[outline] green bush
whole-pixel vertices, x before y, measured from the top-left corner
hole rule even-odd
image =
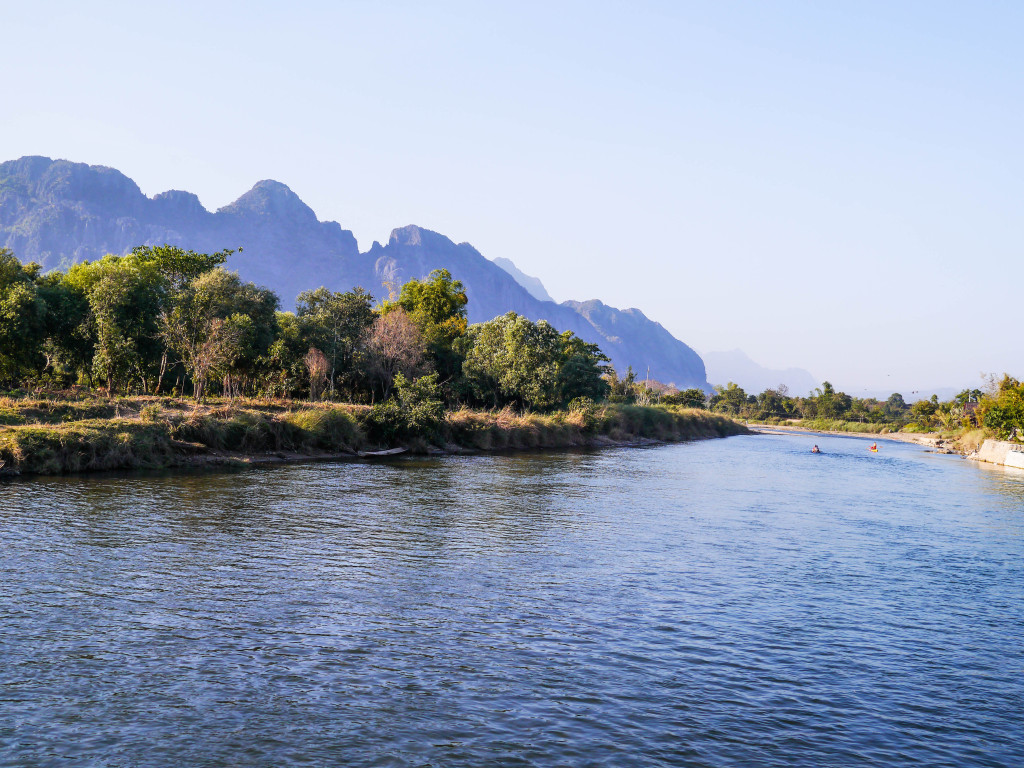
[[[369,440],[377,445],[389,445],[407,434],[407,421],[406,414],[400,404],[393,397],[385,401],[374,405],[366,416],[363,426]]]

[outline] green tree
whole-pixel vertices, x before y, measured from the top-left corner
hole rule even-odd
[[[984,425],[996,431],[1000,438],[1009,439],[1024,435],[1024,383],[1005,373],[992,394],[983,398],[980,409],[980,416]]]
[[[827,418],[841,418],[850,410],[852,403],[850,396],[845,393],[836,391],[830,382],[824,381],[822,388],[816,389],[816,409],[818,417]]]
[[[84,291],[71,284],[63,273],[54,271],[39,278],[37,284],[39,294],[46,303],[45,338],[42,349],[46,359],[46,371],[63,385],[80,382],[92,384],[92,361],[97,340],[87,295]]]
[[[663,396],[661,402],[670,405],[678,405],[690,408],[705,408],[707,397],[704,391],[698,388],[688,388],[688,389],[676,392]]]
[[[243,249],[227,249],[209,254],[188,250],[175,246],[166,244],[154,246],[139,246],[133,249],[127,257],[140,263],[150,265],[160,277],[164,287],[172,295],[183,290],[196,278],[224,264],[229,256]]]
[[[728,413],[734,415],[742,415],[746,409],[747,403],[747,396],[744,390],[734,382],[729,382],[723,387],[719,386],[715,387],[716,393],[712,398],[711,403],[712,410]]]
[[[181,299],[182,293],[192,281],[224,264],[229,256],[236,252],[233,248],[209,254],[165,244],[153,246],[139,246],[133,249],[127,258],[146,266],[158,276],[156,287],[160,297],[160,324],[165,327],[173,310]],[[169,350],[165,343],[161,357],[159,370],[154,391],[159,394],[169,361]]]
[[[273,396],[288,397],[301,396],[305,390],[307,370],[303,360],[309,346],[305,337],[303,325],[294,313],[286,312],[277,312],[275,318],[277,335],[260,362],[261,369],[264,373],[263,388],[266,393]]]
[[[197,276],[179,292],[171,310],[161,323],[161,334],[168,347],[179,355],[192,380],[196,401],[202,400],[208,380],[215,375],[229,377],[233,374],[242,375],[267,354],[275,336],[277,299],[272,293],[240,280],[236,274],[217,268]],[[231,388],[230,378],[226,388]],[[240,364],[240,360],[251,361]]]
[[[396,308],[403,309],[418,329],[426,345],[427,353],[434,368],[444,380],[452,379],[459,374],[462,364],[461,346],[458,342],[467,332],[467,296],[463,283],[454,279],[447,269],[432,270],[425,280],[412,279],[403,285],[397,300],[382,303],[381,314],[386,314]]]
[[[340,379],[351,393],[362,376],[358,366],[363,355],[365,335],[376,318],[372,308],[373,297],[361,288],[343,293],[330,291],[322,287],[315,290],[300,293],[297,300],[297,315],[308,343],[323,351],[328,360],[330,370],[328,376],[330,396],[334,397],[336,384]]]
[[[43,366],[43,358],[40,353],[46,327],[47,305],[36,285],[40,268],[37,264],[22,265],[9,249],[0,247],[0,381],[16,382],[24,377],[30,377],[40,372]]]
[[[512,311],[493,320],[470,327],[468,333],[469,346],[463,365],[463,371],[470,389],[477,401],[495,406],[513,405],[536,410],[547,410],[560,402],[559,371],[563,356],[563,338],[546,321],[534,323]]]
[[[620,379],[614,368],[609,366],[605,373],[605,380],[608,386],[606,398],[611,403],[632,403],[636,401],[637,389],[636,374],[630,365],[627,369],[626,376]]]
[[[900,393],[892,393],[883,407],[884,413],[891,418],[899,418],[905,413],[908,407],[903,397]]]
[[[585,397],[595,401],[603,400],[607,395],[610,386],[603,377],[610,359],[602,352],[597,344],[586,342],[578,337],[570,330],[560,333],[561,356],[557,378],[560,400],[562,406],[579,397]]]
[[[108,255],[98,261],[78,263],[68,271],[65,282],[70,289],[84,295],[89,305],[88,332],[95,340],[92,364],[93,376],[106,383],[108,391],[125,388],[135,381],[142,391],[149,391],[149,381],[156,379],[162,348],[159,332],[159,320],[164,302],[163,284],[154,265],[131,258]]]

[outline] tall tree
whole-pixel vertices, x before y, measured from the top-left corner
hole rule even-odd
[[[159,336],[159,319],[164,298],[163,285],[154,266],[132,258],[108,255],[98,261],[77,263],[67,272],[66,285],[85,296],[88,302],[91,331],[96,340],[92,366],[95,377],[105,382],[109,391],[127,387],[135,381],[143,391],[149,391],[150,381],[155,379],[162,348]]]
[[[479,401],[495,406],[510,404],[537,410],[545,410],[559,403],[559,370],[563,357],[562,338],[546,321],[534,322],[512,311],[493,320],[472,326],[468,332],[469,347],[463,366],[463,372],[471,389]]]
[[[234,249],[226,249],[213,253],[202,253],[167,244],[139,246],[131,250],[129,258],[147,266],[157,274],[159,282],[158,288],[161,301],[160,312],[160,322],[164,327],[168,323],[171,313],[181,297],[182,292],[192,281],[224,264],[229,256],[236,252]],[[159,394],[168,363],[170,349],[165,345],[162,352],[159,371],[154,391]]]
[[[602,352],[597,344],[586,342],[578,337],[571,331],[565,331],[560,334],[561,356],[558,374],[558,381],[561,403],[566,404],[576,397],[587,397],[596,401],[603,400],[607,395],[610,386],[603,376],[608,369],[609,357]]]
[[[356,367],[367,329],[372,325],[376,317],[372,309],[373,297],[363,289],[358,287],[348,292],[332,292],[323,287],[300,293],[297,299],[297,314],[308,343],[322,351],[329,363],[328,381],[330,396],[334,398],[336,381],[341,377],[350,389],[358,379]]]
[[[254,360],[266,353],[273,340],[273,325],[260,329],[268,323],[275,323],[276,297],[271,293],[240,280],[236,274],[217,268],[199,275],[181,290],[170,312],[162,322],[161,333],[169,348],[180,356],[192,379],[196,400],[201,400],[208,380],[215,373],[230,374],[236,361],[244,355],[251,355]]]
[[[381,313],[386,314],[396,308],[402,308],[419,330],[434,368],[443,380],[449,380],[459,375],[462,365],[462,359],[457,342],[467,332],[467,308],[468,300],[464,285],[459,281],[454,279],[447,269],[439,269],[431,272],[425,280],[412,279],[403,285],[396,301],[383,302]]]
[[[383,396],[387,397],[394,383],[396,375],[401,374],[407,378],[412,378],[424,369],[426,348],[421,333],[405,311],[399,307],[377,318],[366,333],[366,346],[369,353],[371,370]]]
[[[42,368],[42,357],[40,353],[45,330],[47,306],[36,285],[40,269],[38,264],[22,265],[9,249],[0,247],[0,381],[15,382],[25,376],[32,376]]]

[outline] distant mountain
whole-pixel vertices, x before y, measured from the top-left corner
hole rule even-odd
[[[571,330],[585,340],[598,343],[620,373],[631,366],[640,373],[650,367],[651,377],[681,386],[707,387],[703,362],[694,351],[636,309],[618,310],[599,301],[554,303],[539,300],[496,264],[484,257],[468,243],[456,244],[445,236],[413,225],[393,230],[387,246],[376,242],[365,255],[370,261],[359,276],[367,286],[371,280],[396,286],[411,278],[424,276],[433,268],[446,268],[465,284],[469,301],[469,322],[483,322],[510,310],[534,320],[546,320],[559,330]]]
[[[27,157],[0,164],[0,246],[10,247],[22,261],[37,261],[47,268],[65,268],[75,262],[100,258],[107,253],[122,254],[138,245],[168,243],[203,251],[242,247],[226,264],[244,278],[274,290],[289,309],[300,291],[323,285],[334,291],[361,285],[380,299],[409,279],[425,277],[433,269],[446,268],[467,286],[470,322],[486,321],[511,310],[573,332],[585,340],[599,344],[621,372],[631,365],[636,371],[681,387],[708,387],[703,361],[692,349],[635,309],[617,310],[598,301],[557,303],[535,296],[510,273],[466,243],[456,244],[445,236],[413,225],[394,230],[385,246],[375,241],[368,251],[360,254],[354,235],[335,222],[321,222],[290,188],[276,181],[262,181],[232,203],[211,214],[192,193],[171,190],[148,199],[131,179],[114,169],[40,157]]]
[[[113,169],[39,157],[27,157],[0,165],[0,244],[11,248],[22,261],[37,261],[48,269],[99,258],[108,253],[123,254],[137,245],[170,243],[202,251],[243,247],[243,254],[236,254],[228,264],[247,279],[275,290],[286,305],[292,303],[297,293],[310,287],[311,280],[337,290],[347,289],[342,265],[360,256],[354,235],[334,222],[323,222],[286,186],[274,181],[261,181],[235,202],[210,214],[193,193],[172,190],[148,199],[131,179]]]
[[[798,396],[805,396],[821,384],[811,373],[801,368],[771,369],[761,366],[739,349],[725,352],[708,352],[703,354],[709,381],[715,385],[724,385],[732,381],[751,394],[757,394],[769,388],[776,388],[782,383],[788,388],[791,395]]]
[[[549,301],[553,302],[554,300],[548,293],[539,278],[528,275],[521,271],[511,260],[501,257],[493,258],[493,262],[510,275],[535,298],[541,301]]]

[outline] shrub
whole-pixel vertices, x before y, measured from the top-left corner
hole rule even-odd
[[[431,436],[435,434],[444,418],[445,410],[438,383],[438,373],[433,373],[410,381],[399,372],[395,378],[395,387],[400,405],[405,417],[405,429],[409,436]]]
[[[407,418],[401,406],[394,398],[390,398],[382,403],[375,404],[370,410],[366,417],[363,425],[368,438],[373,442],[379,444],[390,444],[406,434]]]
[[[149,404],[142,407],[140,411],[140,420],[147,423],[154,423],[160,420],[162,413],[161,405],[155,404]]]

